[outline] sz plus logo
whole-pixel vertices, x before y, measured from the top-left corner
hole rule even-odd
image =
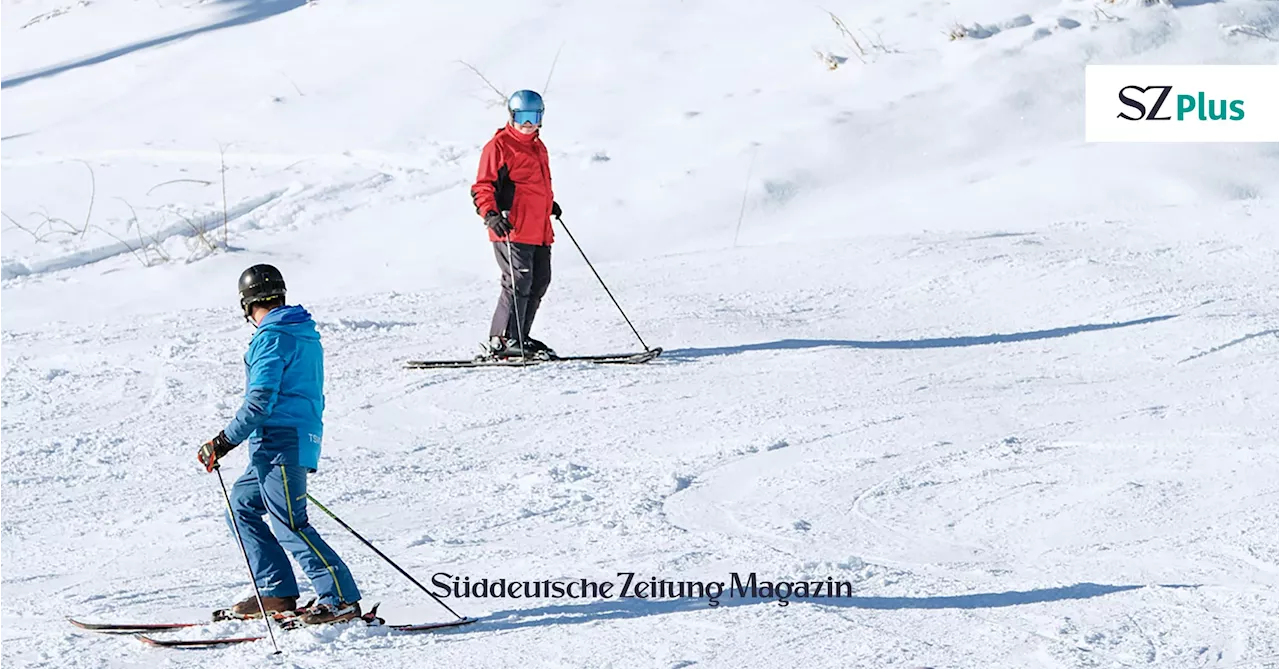
[[[1272,83],[1280,78],[1280,67],[1244,65],[1138,66],[1091,66],[1086,66],[1085,89],[1085,139],[1091,142],[1280,142],[1280,89]]]
[[[1245,118],[1244,101],[1240,99],[1231,100],[1207,98],[1203,90],[1194,95],[1184,94],[1171,95],[1174,87],[1169,85],[1141,87],[1129,84],[1119,90],[1118,99],[1127,109],[1120,112],[1118,117],[1131,121],[1160,121],[1197,119],[1201,121],[1214,120],[1240,121]],[[1153,93],[1158,95],[1151,104]],[[1176,107],[1176,111],[1170,111],[1168,107]],[[1172,96],[1173,102],[1166,106]]]

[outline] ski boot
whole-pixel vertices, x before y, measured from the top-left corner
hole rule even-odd
[[[526,337],[524,344],[526,352],[531,351],[534,357],[541,359],[555,359],[557,356],[554,350],[542,342],[531,337]]]
[[[258,619],[264,617],[256,596],[251,596],[228,608],[220,609],[213,611],[213,621]],[[300,610],[305,610],[310,603],[300,609],[297,605],[297,597],[262,597],[262,606],[274,618],[296,614]]]
[[[492,337],[483,358],[493,360],[517,359],[521,358],[528,359],[550,359],[549,350],[545,345],[535,340],[526,339],[523,343],[515,340],[511,340],[504,337]]]
[[[303,611],[298,615],[286,619],[280,622],[282,628],[289,629],[312,625],[334,624],[359,619],[364,620],[359,602],[341,603],[337,605],[321,603]]]

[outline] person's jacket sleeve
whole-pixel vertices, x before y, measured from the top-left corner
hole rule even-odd
[[[471,189],[471,193],[477,213],[483,217],[490,211],[500,212],[497,200],[496,185],[500,180],[500,171],[503,167],[497,141],[492,140],[483,147],[476,180]]]
[[[280,390],[283,370],[293,339],[273,333],[264,333],[253,340],[248,353],[248,380],[246,394],[242,405],[224,431],[228,441],[237,445],[243,442],[269,418],[276,404]]]

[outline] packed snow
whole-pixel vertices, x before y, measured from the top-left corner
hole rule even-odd
[[[470,3],[332,0],[3,0],[3,602],[0,629],[5,667],[377,666],[1030,668],[1034,667],[1276,668],[1278,611],[1280,166],[1276,144],[1088,144],[1083,141],[1083,69],[1088,63],[1277,63],[1276,1],[882,0],[826,4],[700,0],[611,3],[576,0]],[[272,262],[317,321],[327,356],[324,454],[309,492],[436,594],[451,579],[613,583],[610,597],[442,597],[475,624],[416,636],[355,624],[277,633],[282,657],[266,641],[196,651],[163,649],[75,628],[65,621],[196,622],[252,592],[216,483],[194,456],[239,408],[250,327],[240,316],[234,282],[245,267]],[[554,188],[567,225],[647,344],[665,351],[646,365],[547,364],[523,369],[405,370],[406,359],[470,358],[480,350],[498,294],[497,266],[469,194],[481,147],[506,120],[501,96],[523,87],[543,91]],[[532,333],[565,355],[643,350],[559,224],[552,284]],[[310,520],[350,565],[366,599],[390,623],[448,621],[452,615],[314,507]],[[261,622],[226,622],[157,637],[263,634]],[[684,585],[683,596],[618,596],[627,580]],[[836,597],[784,591],[799,583],[841,585]],[[246,461],[240,449],[226,457],[232,476]]]

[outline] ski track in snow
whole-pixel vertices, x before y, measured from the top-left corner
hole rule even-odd
[[[1049,668],[1073,667],[1276,668],[1278,607],[1277,168],[1275,145],[1084,145],[1080,140],[1080,69],[1085,62],[1275,62],[1276,44],[1226,24],[1275,35],[1275,3],[1113,3],[1102,12],[1065,0],[876,2],[829,8],[868,45],[862,59],[826,15],[773,2],[626,6],[532,2],[470,8],[404,2],[156,3],[5,0],[5,214],[3,258],[2,653],[5,667],[355,666]],[[156,650],[127,637],[87,634],[64,620],[196,620],[251,593],[215,484],[194,454],[239,408],[250,328],[240,317],[230,283],[255,261],[282,265],[294,299],[312,311],[326,349],[326,444],[309,491],[422,582],[443,574],[474,579],[731,580],[850,582],[848,597],[595,598],[449,598],[476,625],[412,637],[353,625],[278,633],[285,658],[270,659],[268,642],[196,651]],[[497,290],[491,252],[467,196],[480,147],[502,118],[484,84],[456,61],[465,58],[505,87],[544,82],[559,47],[545,133],[565,218],[648,343],[666,351],[646,366],[543,365],[527,369],[402,370],[404,359],[472,357],[485,335]],[[552,283],[533,333],[565,354],[635,351],[639,345],[559,227]],[[316,509],[310,519],[348,562],[366,597],[390,623],[448,620],[448,614]],[[253,622],[226,622],[171,634],[199,638],[262,634]],[[226,460],[231,476],[246,457],[237,449]]]

